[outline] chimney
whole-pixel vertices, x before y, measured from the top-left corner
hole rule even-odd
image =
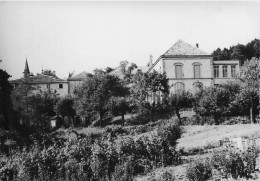
[[[196,47],[199,48],[199,44],[197,43],[196,42]]]

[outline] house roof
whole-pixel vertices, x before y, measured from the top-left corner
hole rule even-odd
[[[210,57],[211,55],[207,53],[199,48],[198,48],[187,43],[180,39],[168,50],[156,60],[154,64],[147,70],[147,73],[149,73],[161,59],[162,58],[174,58],[178,57],[182,58],[195,57]]]
[[[82,80],[88,78],[91,74],[84,71],[82,72],[81,73],[74,76],[68,78],[67,80]]]
[[[24,82],[34,84],[38,84],[55,83],[66,83],[67,81],[63,79],[61,79],[56,76],[51,76],[40,74],[35,75],[37,76],[32,76],[27,78],[23,78],[10,81],[12,83],[19,83]]]
[[[167,52],[162,55],[165,56],[188,56],[197,55],[195,56],[202,55],[211,55],[207,53],[199,48],[198,48],[187,43],[182,40],[178,40]]]

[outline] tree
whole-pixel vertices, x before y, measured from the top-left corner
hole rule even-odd
[[[122,125],[124,126],[125,119],[124,118],[124,117],[128,110],[130,110],[130,106],[129,108],[130,102],[129,97],[114,97],[110,100],[112,101],[112,106],[111,106],[113,110],[111,110],[115,112],[119,112],[119,113],[122,117]]]
[[[245,46],[241,44],[238,44],[232,48],[232,51],[231,58],[234,59],[240,60],[242,63],[243,65],[243,63],[246,59],[245,52]]]
[[[155,111],[156,105],[157,103],[161,103],[164,98],[166,98],[169,93],[169,90],[168,79],[165,73],[161,74],[154,70],[153,72],[148,73],[144,73],[140,70],[139,69],[133,77],[133,82],[131,85],[131,91],[130,89],[132,99],[135,105],[138,107],[139,111],[145,112],[148,111],[150,118],[151,122],[153,119],[153,115]]]
[[[114,69],[110,67],[108,67],[105,69],[106,73],[109,73],[113,71]]]
[[[57,112],[63,117],[63,121],[65,116],[74,117],[76,114],[76,112],[74,108],[73,107],[74,102],[73,98],[69,95],[68,96],[62,97],[57,103]]]
[[[55,115],[55,111],[54,108],[58,101],[57,95],[52,93],[44,92],[39,92],[41,93],[32,94],[32,95],[28,97],[28,101],[29,105],[32,110],[31,118],[34,122],[36,125],[43,126],[43,128],[46,128],[46,124],[49,118]]]
[[[45,75],[52,76],[56,76],[55,71],[53,71],[49,69],[46,69],[42,71],[42,74]]]
[[[216,126],[217,124],[218,126],[220,117],[228,114],[228,108],[230,101],[231,96],[230,95],[230,90],[226,89],[228,88],[224,86],[215,87],[211,86],[201,90],[202,92],[198,94],[195,95],[195,100],[197,100],[195,112],[203,116],[213,116]]]
[[[133,77],[133,70],[137,68],[137,65],[135,63],[131,63],[129,67],[128,65],[126,72],[125,70],[125,75],[124,80],[125,78],[126,83],[132,83]]]
[[[184,108],[191,108],[193,104],[194,100],[193,96],[190,92],[184,91],[177,91],[176,93],[172,93],[169,98],[172,109],[174,110],[179,120],[179,124],[182,124],[181,120],[180,111]]]
[[[109,113],[111,100],[112,97],[124,96],[125,95],[127,91],[125,90],[127,89],[119,78],[113,75],[106,74],[103,70],[95,70],[94,72],[94,76],[89,78],[85,81],[81,87],[77,88],[75,92],[74,91],[75,97],[75,102],[74,107],[77,112],[77,114],[83,117],[93,118],[96,114],[99,114],[100,124],[102,127],[103,118],[104,120],[105,113]]]
[[[21,114],[22,118],[25,118],[29,123],[29,116],[31,108],[30,109],[29,100],[29,96],[31,96],[36,88],[31,84],[27,82],[27,79],[23,80],[25,81],[20,81],[13,92],[14,94],[14,104],[17,106],[15,106]]]
[[[256,107],[259,105],[259,102],[256,96],[259,91],[259,86],[260,70],[259,59],[253,58],[249,61],[246,61],[240,70],[240,79],[242,83],[243,88],[241,94],[238,96],[242,99],[243,98],[246,100],[242,101],[243,102],[237,100],[237,103],[242,103],[248,105],[250,110],[250,116],[251,122],[255,122]]]
[[[12,86],[8,81],[9,77],[11,77],[7,72],[0,69],[0,118],[1,120],[0,121],[6,129],[8,128],[12,128],[15,120],[14,121],[13,112],[11,97]]]
[[[245,48],[245,55],[248,60],[251,60],[253,57],[258,58],[260,57],[260,40],[258,39],[254,39],[256,40],[253,40],[246,45]]]

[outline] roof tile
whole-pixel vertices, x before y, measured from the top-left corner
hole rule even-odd
[[[182,40],[178,40],[164,55],[165,56],[177,56],[186,55],[184,56],[189,55],[209,55],[209,54],[198,48],[187,43]]]

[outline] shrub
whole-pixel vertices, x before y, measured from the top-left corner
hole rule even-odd
[[[230,149],[225,151],[219,152],[215,152],[212,157],[211,160],[211,164],[215,169],[220,170],[221,170],[221,175],[226,178],[231,177],[236,179],[236,178],[240,177],[241,178],[243,177],[248,178],[252,176],[250,174],[254,172],[255,168],[256,158],[256,152],[254,149],[250,149],[246,152],[241,153],[235,150]]]
[[[211,166],[208,160],[203,160],[205,161],[196,161],[190,164],[187,169],[187,178],[191,181],[204,181],[209,179],[212,175],[212,171]]]

